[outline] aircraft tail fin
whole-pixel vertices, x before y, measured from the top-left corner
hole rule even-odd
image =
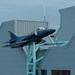
[[[13,33],[10,31],[8,31],[11,38],[10,40],[11,42],[16,41],[18,37]]]

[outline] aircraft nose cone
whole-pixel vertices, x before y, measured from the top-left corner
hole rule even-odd
[[[50,29],[48,31],[51,33],[53,33],[57,30],[53,29]]]
[[[50,30],[54,33],[56,30],[55,29],[52,29]]]

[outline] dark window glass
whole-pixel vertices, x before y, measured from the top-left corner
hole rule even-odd
[[[70,75],[70,70],[53,70],[51,71],[52,75]]]
[[[47,70],[41,70],[41,75],[47,75]]]

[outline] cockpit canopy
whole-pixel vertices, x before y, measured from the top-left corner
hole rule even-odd
[[[35,34],[35,35],[39,34],[37,33],[40,32],[44,30],[45,30],[47,29],[43,27],[39,27],[37,30],[29,34],[31,35]]]
[[[45,30],[45,28],[43,27],[39,27],[38,30]]]

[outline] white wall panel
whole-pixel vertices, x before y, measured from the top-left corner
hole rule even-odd
[[[25,35],[39,28],[39,27],[43,27],[48,28],[48,22],[40,21],[27,21],[19,20],[14,21],[16,22],[15,25],[15,33],[18,35]]]

